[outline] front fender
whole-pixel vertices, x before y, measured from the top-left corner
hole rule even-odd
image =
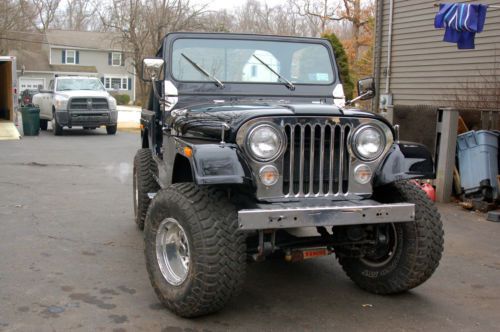
[[[374,186],[380,186],[392,183],[396,181],[412,179],[435,179],[435,171],[431,153],[426,146],[418,143],[406,142],[397,142],[399,143],[394,143],[388,154],[375,173]]]
[[[189,160],[191,167],[194,182],[199,185],[230,184],[246,184],[251,183],[252,177],[250,169],[242,158],[240,158],[237,145],[233,144],[224,144],[224,145],[212,143],[196,144],[190,144],[187,142],[179,140],[177,143],[178,152]],[[186,147],[193,151],[185,150]]]

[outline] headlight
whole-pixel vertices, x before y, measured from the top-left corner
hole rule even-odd
[[[54,104],[55,108],[59,110],[63,110],[66,109],[68,101],[68,99],[67,99],[59,96],[55,98]]]
[[[371,161],[377,159],[383,152],[385,148],[386,144],[386,139],[384,134],[381,129],[375,126],[368,125],[360,127],[353,135],[352,146],[354,152],[357,156],[359,158],[366,161]]]
[[[108,97],[109,108],[112,109],[116,109],[116,99],[114,97],[110,97],[109,99]]]
[[[249,152],[254,158],[260,161],[269,161],[275,159],[281,153],[284,142],[281,132],[278,129],[271,125],[265,124],[260,125],[252,129],[248,135],[247,144]]]

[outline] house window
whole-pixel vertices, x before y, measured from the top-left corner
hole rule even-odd
[[[76,51],[74,50],[66,50],[65,55],[66,53],[65,62],[67,64],[76,64]]]
[[[122,55],[121,53],[113,52],[112,55],[112,66],[121,66],[122,64]]]
[[[105,77],[104,80],[104,84],[106,89],[109,90],[128,90],[128,78],[126,77]]]

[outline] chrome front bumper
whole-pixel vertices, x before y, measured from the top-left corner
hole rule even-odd
[[[288,228],[350,225],[407,222],[414,221],[415,217],[415,208],[414,204],[404,203],[382,204],[372,200],[363,200],[361,201],[347,201],[329,202],[328,205],[310,206],[300,206],[288,204],[268,204],[262,205],[257,209],[245,209],[238,212],[239,229],[243,230],[254,230]]]

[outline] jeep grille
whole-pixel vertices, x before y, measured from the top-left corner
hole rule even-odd
[[[347,140],[352,125],[344,124],[310,123],[312,124],[284,124],[287,142],[287,148],[284,155],[283,166],[283,194],[288,197],[305,197],[347,194],[349,186],[349,156]]]
[[[104,110],[108,109],[108,103],[106,98],[74,98],[70,101],[68,109],[73,110],[84,110],[82,111],[91,110]]]

